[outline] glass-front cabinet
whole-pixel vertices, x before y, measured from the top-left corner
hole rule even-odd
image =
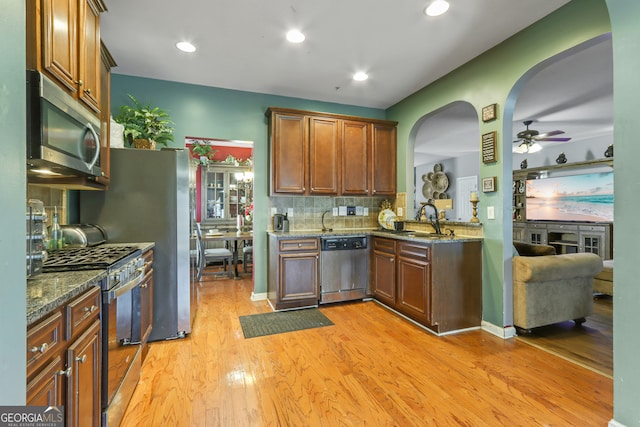
[[[202,170],[202,221],[222,225],[235,225],[237,216],[241,214],[244,218],[247,203],[251,203],[252,180],[246,178],[252,170],[248,167],[226,166],[205,166]]]

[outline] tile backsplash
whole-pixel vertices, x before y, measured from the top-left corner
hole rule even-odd
[[[290,230],[316,230],[322,228],[322,215],[324,211],[329,211],[325,216],[325,226],[334,229],[360,229],[375,228],[379,227],[377,219],[382,201],[386,199],[393,203],[393,197],[337,197],[315,196],[272,196],[269,200],[269,211],[272,212],[272,208],[276,208],[279,214],[289,213],[289,224]],[[368,208],[368,216],[332,216],[332,210],[341,206],[352,206]],[[269,229],[274,228],[271,222]]]
[[[45,210],[48,216],[47,222],[47,226],[51,225],[54,212],[57,208],[60,224],[67,224],[67,192],[64,190],[33,185],[27,185],[27,198],[40,200],[44,203]]]

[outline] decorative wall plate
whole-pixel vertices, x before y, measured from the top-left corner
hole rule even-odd
[[[396,215],[392,210],[386,209],[380,212],[378,217],[378,221],[381,226],[382,227],[388,230],[394,230],[395,228]]]
[[[440,193],[444,192],[448,189],[449,183],[448,179],[445,173],[440,171],[440,172],[434,172],[433,186],[436,191]]]

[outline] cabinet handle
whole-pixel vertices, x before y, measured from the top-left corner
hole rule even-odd
[[[93,313],[97,308],[97,306],[95,305],[90,306],[92,307],[84,307],[84,311],[89,313]]]
[[[58,372],[59,375],[62,376],[70,377],[72,372],[72,368],[70,367],[69,367],[66,369]]]
[[[79,85],[83,85],[83,81],[80,79],[76,81],[75,80],[75,84]]]
[[[82,357],[76,357],[75,359],[76,361],[84,364],[84,361],[85,363],[87,357],[85,353]]]
[[[45,353],[48,349],[48,343],[44,342],[40,347],[35,346],[30,349],[31,352],[33,353],[37,353],[37,352],[41,353]]]

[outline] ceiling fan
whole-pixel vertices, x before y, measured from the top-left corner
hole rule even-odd
[[[558,130],[548,132],[540,134],[539,131],[533,129],[529,129],[529,126],[534,122],[531,120],[527,120],[522,123],[526,126],[526,129],[517,133],[517,138],[513,143],[520,143],[519,145],[513,148],[513,152],[521,154],[526,153],[534,153],[539,151],[543,148],[537,141],[551,141],[566,142],[572,139],[568,137],[563,137],[557,138],[553,136],[565,133],[564,131]]]

